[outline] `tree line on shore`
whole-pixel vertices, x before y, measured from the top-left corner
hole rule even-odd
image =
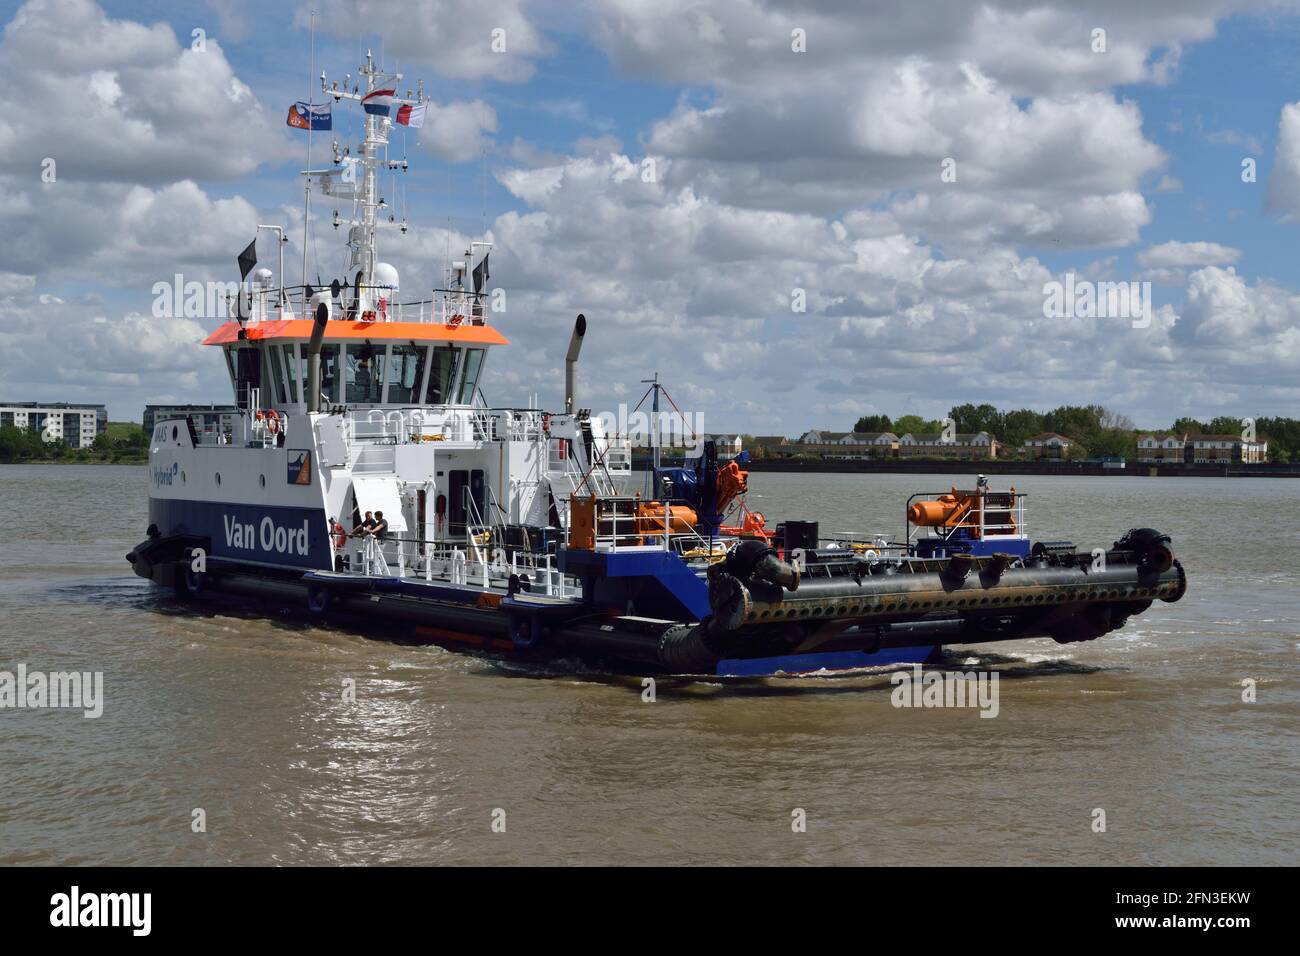
[[[75,448],[64,438],[46,442],[40,433],[10,425],[0,425],[0,463],[45,462],[135,462],[147,460],[148,439],[140,424],[125,422],[110,422],[105,432],[98,435],[92,448],[86,449]]]
[[[1162,431],[1137,429],[1132,419],[1100,405],[1062,406],[1047,412],[1024,409],[1003,411],[990,404],[966,404],[953,407],[949,414],[957,432],[970,433],[986,431],[1009,448],[1019,449],[1025,440],[1039,434],[1053,431],[1076,442],[1069,455],[1074,458],[1119,456],[1130,459],[1136,457],[1137,435]],[[1300,461],[1300,420],[1282,417],[1263,417],[1252,420],[1256,439],[1269,442],[1268,460],[1280,462]],[[935,433],[943,431],[943,422],[908,414],[893,420],[885,414],[859,417],[854,427],[854,432]],[[1179,435],[1224,434],[1241,435],[1247,426],[1244,419],[1231,416],[1219,416],[1206,421],[1186,417],[1177,419],[1167,433]]]

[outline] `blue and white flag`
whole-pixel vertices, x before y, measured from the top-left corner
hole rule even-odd
[[[328,103],[316,105],[300,101],[290,107],[286,123],[289,126],[301,129],[320,130],[332,130],[332,122],[331,105]]]

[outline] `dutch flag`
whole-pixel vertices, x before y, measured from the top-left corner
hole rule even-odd
[[[389,116],[392,105],[396,98],[396,90],[392,88],[375,89],[363,97],[361,103],[366,113],[376,115]]]

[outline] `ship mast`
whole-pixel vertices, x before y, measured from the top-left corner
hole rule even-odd
[[[376,230],[381,199],[378,194],[378,176],[383,153],[388,144],[393,122],[392,116],[366,111],[364,133],[357,162],[361,169],[357,202],[360,206],[360,217],[348,220],[336,220],[336,225],[346,222],[351,226],[348,242],[352,252],[348,278],[354,281],[359,271],[363,298],[369,298],[369,287],[373,286],[377,256]],[[397,84],[402,80],[402,73],[388,74],[375,66],[372,52],[367,50],[366,63],[358,69],[363,82],[351,90],[340,89],[337,80],[328,89],[325,74],[320,75],[322,88],[336,100],[347,99],[361,102],[370,94],[383,89],[393,89],[392,111],[402,105],[417,106],[425,100],[422,88],[415,99],[396,96]],[[341,162],[337,140],[334,145],[336,163]]]

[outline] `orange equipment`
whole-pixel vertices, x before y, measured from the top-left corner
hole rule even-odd
[[[727,508],[736,497],[747,493],[747,484],[748,472],[741,469],[734,460],[729,462],[719,470],[717,480],[715,509],[718,514],[724,514]]]
[[[592,496],[584,498],[573,496],[570,502],[570,528],[569,547],[578,550],[594,550],[596,542],[596,496]]]
[[[662,536],[664,532],[665,506],[661,501],[640,502],[636,507],[636,534],[644,536]],[[689,507],[680,505],[668,505],[669,518],[668,522],[672,533],[686,533],[693,530],[698,519],[697,513]]]
[[[751,511],[742,503],[739,510],[743,520],[739,526],[722,526],[720,530],[725,535],[730,535],[738,537],[772,539],[776,533],[765,528],[765,516],[760,512]]]
[[[1015,499],[1014,488],[1009,494],[983,491],[959,491],[954,487],[949,493],[941,495],[936,499],[917,501],[908,508],[907,517],[910,523],[918,526],[948,528],[966,527],[974,530],[975,536],[979,536],[982,522],[986,536],[1016,534],[1015,519],[1011,509]]]
[[[968,496],[958,493],[954,487],[951,493],[942,495],[935,499],[915,502],[908,508],[908,520],[915,525],[929,527],[955,527],[962,524],[962,518],[969,515],[975,504],[974,496]]]

